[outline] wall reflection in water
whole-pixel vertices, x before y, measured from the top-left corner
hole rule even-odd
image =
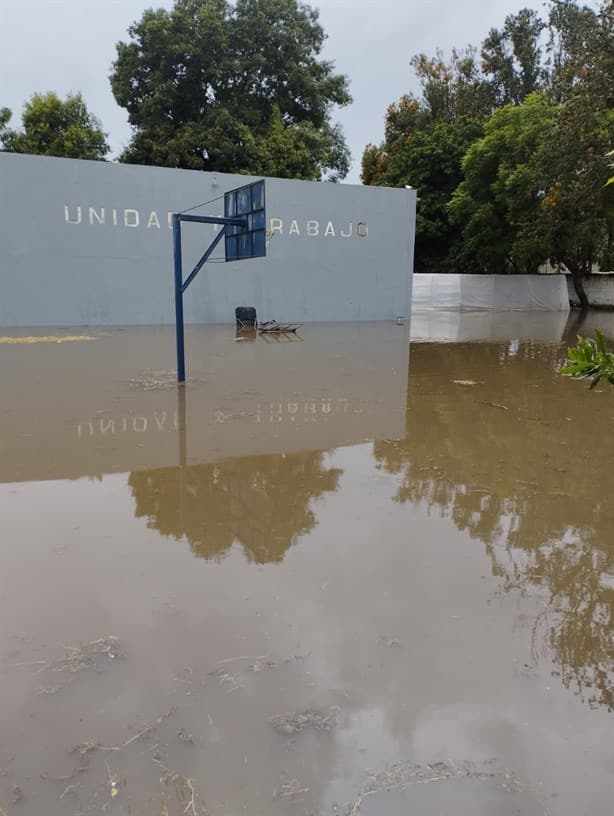
[[[512,343],[504,345],[462,344],[417,345],[412,348],[406,438],[401,442],[375,442],[374,453],[382,469],[401,477],[394,502],[428,506],[484,544],[492,562],[493,574],[501,578],[503,591],[528,593],[542,587],[547,594],[543,611],[531,624],[532,650],[535,661],[544,645],[549,646],[563,683],[592,706],[603,705],[614,710],[614,540],[614,504],[611,500],[612,458],[608,440],[611,434],[613,415],[610,393],[589,393],[582,385],[563,380],[554,373],[562,355],[560,346]]]

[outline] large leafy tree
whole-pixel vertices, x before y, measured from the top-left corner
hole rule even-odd
[[[558,124],[559,109],[540,94],[533,94],[521,105],[508,105],[495,111],[486,123],[484,136],[471,145],[463,161],[463,179],[453,194],[449,207],[453,221],[461,228],[463,241],[460,257],[462,265],[476,266],[477,271],[495,273],[535,273],[548,257],[548,244],[536,225],[544,195],[543,162]]]
[[[493,29],[483,43],[480,56],[475,48],[454,51],[447,61],[440,51],[433,57],[418,53],[410,62],[420,85],[420,95],[407,95],[388,108],[384,141],[380,146],[368,145],[363,155],[362,179],[365,184],[392,186],[410,185],[419,189],[420,199],[416,228],[416,272],[480,271],[480,260],[463,251],[462,223],[451,218],[447,206],[462,177],[462,159],[473,142],[481,136],[483,123],[497,106],[510,101],[518,102],[542,83],[540,34],[543,26],[534,11],[524,10],[507,18],[501,30]]]
[[[614,188],[608,186],[608,153],[614,141],[614,9],[611,3],[603,2],[597,11],[569,0],[562,0],[553,6],[550,17],[550,50],[552,65],[550,92],[552,97],[563,102],[558,125],[543,160],[543,170],[547,186],[541,211],[539,226],[549,246],[550,261],[571,271],[578,299],[583,307],[589,305],[583,283],[596,264],[609,269],[614,261]]]
[[[316,10],[296,0],[238,0],[232,5],[224,0],[177,0],[171,10],[149,10],[129,29],[130,41],[119,43],[110,82],[117,102],[127,110],[134,136],[120,159],[126,162],[228,172],[239,172],[311,179],[344,177],[349,168],[349,153],[340,129],[332,123],[333,108],[350,103],[347,78],[334,72],[334,65],[320,57],[325,35]]]
[[[421,96],[406,95],[387,109],[384,141],[380,146],[368,145],[363,155],[362,179],[365,184],[397,187],[410,185],[419,189],[420,197],[416,229],[416,271],[423,272],[451,271],[460,246],[461,231],[449,218],[446,207],[450,197],[461,179],[461,161],[468,147],[482,132],[481,122],[492,106],[490,90],[480,76],[475,50],[469,49],[463,52],[454,52],[450,61],[446,61],[440,52],[434,59],[421,54],[413,58],[412,65],[421,85]]]
[[[614,5],[604,1],[595,9],[572,0],[553,0],[546,20],[527,8],[506,18],[501,29],[492,29],[482,44],[479,64],[474,49],[453,53],[451,61],[419,55],[411,61],[420,81],[421,95],[404,97],[388,110],[384,142],[379,146],[368,145],[363,156],[362,178],[366,184],[409,185],[419,188],[420,202],[416,238],[416,270],[425,271],[534,272],[545,261],[571,272],[580,303],[587,304],[583,281],[597,262],[607,268],[613,261],[613,186],[608,186],[608,157],[614,143]],[[446,153],[437,148],[448,141]]]
[[[488,80],[496,105],[519,104],[530,94],[539,90],[543,87],[547,75],[543,63],[542,49],[540,39],[546,25],[534,10],[524,9],[516,14],[507,16],[501,29],[492,28],[481,48],[482,69]]]
[[[22,115],[22,131],[9,128],[11,112],[8,108],[0,108],[0,145],[3,151],[82,159],[103,160],[109,149],[101,123],[94,115],[89,112],[81,94],[69,94],[64,101],[54,92],[35,94],[25,103]]]
[[[583,282],[597,263],[608,267],[614,255],[614,190],[607,186],[609,172],[607,154],[614,139],[614,95],[611,79],[614,74],[613,13],[605,6],[598,12],[567,0],[553,7],[549,21],[551,70],[546,96],[534,94],[519,105],[508,105],[494,112],[485,125],[485,136],[471,146],[463,162],[464,178],[451,199],[450,210],[454,221],[463,229],[463,255],[476,262],[483,272],[534,272],[545,262],[570,271],[581,306],[589,305]]]
[[[416,223],[416,272],[446,272],[453,271],[462,250],[462,229],[449,216],[447,208],[451,195],[462,179],[461,162],[468,148],[482,132],[481,119],[474,117],[466,116],[453,121],[433,121],[425,127],[409,131],[405,139],[411,140],[411,150],[401,148],[384,155],[377,147],[368,147],[363,157],[363,181],[388,186],[398,186],[398,179],[405,180],[419,190],[420,200]],[[391,116],[393,120],[399,112],[398,107]],[[467,267],[464,271],[478,271]]]

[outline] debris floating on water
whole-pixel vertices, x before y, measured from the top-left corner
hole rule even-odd
[[[287,324],[279,323],[275,320],[263,322],[258,325],[258,330],[261,334],[274,333],[281,333],[286,334],[295,333],[304,324],[298,323],[293,323]]]
[[[399,647],[401,646],[401,642],[398,639],[389,637],[384,635],[380,635],[378,639],[380,643],[390,648]]]
[[[175,370],[157,370],[144,373],[128,381],[128,384],[132,389],[145,391],[156,390],[176,390],[177,386],[177,374]]]
[[[100,668],[106,660],[112,660],[122,656],[120,640],[114,636],[107,636],[77,647],[65,646],[65,655],[47,663],[46,668],[55,672],[65,672],[76,673],[92,668]]]
[[[58,343],[88,341],[97,339],[92,336],[83,335],[83,336],[64,335],[52,336],[48,335],[46,336],[0,336],[0,344],[13,345],[24,345],[46,343]]]
[[[303,796],[309,792],[309,788],[302,786],[298,779],[293,778],[281,785],[279,789],[274,789],[273,794],[273,799],[279,799],[286,798],[292,801],[298,801],[303,798]]]
[[[390,766],[383,771],[370,773],[355,798],[348,806],[347,816],[358,816],[363,800],[368,796],[380,794],[395,790],[402,790],[413,784],[442,783],[449,780],[470,779],[481,781],[493,780],[503,789],[509,792],[525,790],[524,786],[509,769],[498,771],[488,767],[480,767],[466,761],[456,763],[450,760],[426,764],[418,764],[407,762],[398,763]],[[486,765],[490,766],[494,760],[490,760]],[[547,816],[547,811],[543,812]]]
[[[338,707],[333,706],[324,711],[319,711],[312,708],[301,713],[277,715],[271,719],[274,728],[281,733],[288,734],[292,734],[305,728],[311,727],[321,730],[330,730],[336,726],[338,722],[340,712]]]
[[[60,682],[43,686],[35,690],[36,695],[53,695],[72,683],[73,679],[72,675],[91,669],[101,671],[109,660],[113,660],[123,656],[120,640],[114,636],[107,636],[76,647],[64,646],[64,656],[49,660],[40,660],[27,663],[16,663],[19,667],[35,666],[39,667],[36,674],[42,674],[48,672],[64,675]]]

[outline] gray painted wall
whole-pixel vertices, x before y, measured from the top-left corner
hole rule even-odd
[[[0,153],[0,326],[168,324],[174,322],[172,248],[168,214],[223,195],[225,191],[252,181],[251,177]],[[206,323],[233,322],[236,305],[255,305],[259,318],[286,321],[375,321],[409,314],[416,201],[416,191],[267,179],[267,219],[274,232],[265,259],[206,265],[185,296],[185,314],[187,322]],[[214,235],[214,227],[184,224],[184,277]],[[197,213],[223,214],[223,201],[219,201]]]

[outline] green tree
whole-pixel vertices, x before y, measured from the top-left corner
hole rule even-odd
[[[462,230],[463,245],[459,260],[465,266],[475,267],[478,271],[502,274],[510,272],[533,273],[548,259],[549,249],[546,239],[535,226],[544,197],[544,182],[542,176],[543,154],[547,152],[560,114],[559,109],[540,94],[533,94],[521,105],[508,105],[495,111],[486,123],[484,136],[471,145],[463,161],[463,179],[452,196],[449,207],[452,219]]]
[[[580,304],[584,307],[589,305],[583,282],[597,264],[608,269],[614,260],[614,189],[606,187],[608,178],[607,154],[614,140],[614,10],[611,3],[602,3],[597,11],[568,0],[563,0],[553,6],[550,18],[550,48],[552,63],[550,92],[553,98],[564,101],[558,127],[543,158],[543,170],[548,186],[541,211],[540,229],[548,243],[551,262],[570,270]]]
[[[612,202],[614,191],[606,186],[608,172],[605,147],[611,142],[614,119],[612,111],[588,110],[580,99],[580,112],[574,98],[563,105],[556,105],[539,94],[533,94],[518,106],[510,105],[496,111],[485,125],[485,135],[471,146],[463,162],[464,179],[452,196],[449,209],[453,221],[462,227],[463,243],[462,257],[468,264],[475,263],[481,271],[495,273],[517,272],[534,273],[546,262],[570,272],[581,306],[589,305],[583,282],[596,263],[608,264],[612,254],[613,225]]]
[[[462,52],[453,52],[451,60],[447,63],[440,52],[433,60],[422,54],[415,56],[411,63],[421,84],[421,98],[406,94],[388,108],[385,124],[385,139],[380,146],[368,145],[363,154],[362,179],[364,184],[396,187],[410,185],[420,190],[420,206],[417,214],[416,237],[416,272],[453,271],[462,231],[450,221],[447,209],[449,198],[461,179],[461,161],[470,144],[482,133],[481,120],[491,107],[490,92],[480,77],[474,49]]]
[[[524,9],[516,14],[506,17],[502,29],[491,29],[482,46],[482,70],[488,79],[496,106],[521,103],[528,95],[541,89],[546,79],[540,37],[546,25],[534,10]]]
[[[22,115],[23,131],[13,130],[8,127],[12,112],[7,108],[0,109],[0,145],[6,152],[12,152],[82,159],[103,160],[109,151],[105,133],[99,120],[89,112],[81,94],[69,94],[64,101],[55,93],[50,92],[42,94],[34,94],[30,100],[25,103]]]
[[[482,117],[490,113],[495,103],[492,85],[480,69],[475,48],[470,46],[463,50],[453,49],[450,60],[446,61],[442,52],[438,50],[434,58],[430,58],[422,52],[411,59],[410,63],[420,83],[421,93],[420,103],[429,121],[452,121],[463,116]]]
[[[608,186],[607,156],[614,142],[614,5],[604,1],[596,10],[571,0],[555,0],[545,20],[527,8],[506,18],[501,29],[492,29],[482,45],[480,65],[472,48],[453,53],[449,62],[439,53],[432,59],[421,53],[411,61],[420,83],[420,96],[406,96],[388,109],[384,141],[380,146],[368,145],[363,155],[362,178],[365,184],[418,187],[420,195],[416,237],[416,270],[426,271],[534,272],[546,261],[570,272],[581,305],[588,304],[583,281],[597,263],[608,268],[614,259],[613,185]]]
[[[344,177],[349,169],[349,153],[340,129],[331,122],[333,107],[350,103],[347,78],[334,72],[334,65],[320,57],[325,35],[315,10],[297,0],[238,0],[234,5],[222,0],[177,0],[171,10],[149,10],[129,29],[130,41],[117,44],[117,56],[111,76],[111,86],[118,104],[126,109],[134,134],[120,161],[214,171],[262,174],[313,179]]]
[[[410,183],[420,191],[420,202],[416,222],[416,272],[453,272],[461,251],[462,229],[450,219],[447,208],[451,195],[462,179],[461,162],[468,148],[482,132],[481,120],[468,116],[452,121],[436,121],[408,136],[411,140],[411,150],[402,148],[392,151],[384,158],[378,148],[368,147],[363,157],[363,180],[368,183],[377,177],[377,183],[387,186],[399,186],[399,181]],[[464,271],[477,271],[471,267]]]

